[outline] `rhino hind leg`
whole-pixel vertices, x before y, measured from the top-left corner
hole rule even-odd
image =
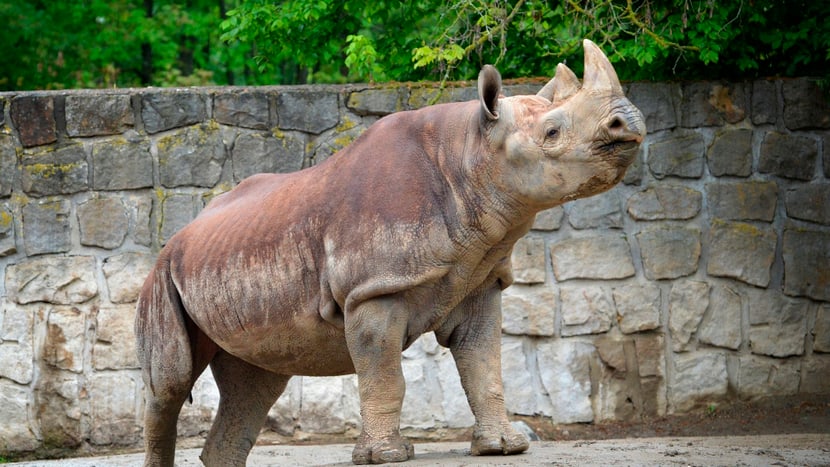
[[[206,466],[245,466],[247,457],[256,440],[260,430],[266,419],[269,409],[284,390],[291,376],[275,374],[250,364],[221,350],[210,363],[211,368],[220,393],[220,400],[218,410],[200,458]]]
[[[526,436],[514,429],[509,422],[505,409],[501,373],[501,301],[499,288],[494,286],[480,294],[471,295],[454,310],[455,319],[448,320],[449,327],[436,331],[436,336],[441,344],[449,346],[457,366],[462,385],[476,420],[470,452],[475,455],[505,455],[522,453],[529,448],[529,441]]]
[[[191,397],[191,391],[195,379],[204,369],[206,365],[192,367],[193,362],[186,358],[173,355],[166,355],[165,360],[186,367],[186,370],[176,371],[158,371],[152,381],[152,386],[148,385],[145,395],[146,399],[144,435],[145,439],[145,466],[173,466],[177,433],[177,420],[184,402]],[[148,381],[150,376],[145,376]],[[196,370],[192,374],[190,370]]]
[[[144,428],[145,466],[174,466],[177,419],[182,406],[189,396],[195,380],[207,365],[207,361],[194,354],[194,350],[210,349],[210,343],[198,336],[190,333],[196,329],[184,312],[180,298],[166,267],[162,264],[155,269],[142,290],[137,307],[135,327],[138,359],[142,369],[142,375],[145,385],[145,423]]]
[[[182,406],[189,395],[190,387],[182,386],[183,388],[161,394],[148,392],[145,410],[145,457],[144,466],[174,466],[177,419]]]

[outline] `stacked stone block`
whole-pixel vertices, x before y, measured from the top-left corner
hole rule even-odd
[[[811,79],[740,83],[633,83],[626,90],[645,115],[650,135],[622,184],[606,193],[539,213],[531,232],[517,243],[512,256],[516,283],[504,292],[502,362],[508,410],[513,414],[546,416],[559,423],[597,422],[685,412],[734,399],[809,393],[830,394],[830,114],[826,96]],[[433,86],[350,86],[107,90],[0,94],[0,421],[0,452],[79,448],[85,445],[140,445],[144,390],[134,351],[133,319],[136,297],[161,247],[214,197],[255,172],[291,172],[316,164],[347,145],[382,115],[438,102],[476,99],[475,87],[462,86],[438,92]],[[471,426],[472,420],[450,352],[427,334],[404,352],[402,365],[408,383],[402,423],[406,431],[440,435],[449,429]],[[267,427],[292,437],[308,433],[355,433],[360,421],[355,376],[293,379],[270,413]],[[207,431],[219,398],[208,371],[194,386],[193,401],[183,409],[178,432],[190,436]],[[542,82],[507,86],[507,94],[534,93]]]

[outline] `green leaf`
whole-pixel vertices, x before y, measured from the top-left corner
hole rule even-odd
[[[430,47],[426,46],[422,46],[413,50],[412,59],[414,63],[414,68],[418,69],[429,65],[435,61],[438,57],[439,53],[434,49]]]
[[[456,62],[460,60],[464,57],[464,49],[457,44],[451,44],[445,49],[440,51],[438,55],[438,59],[446,62],[451,64]]]

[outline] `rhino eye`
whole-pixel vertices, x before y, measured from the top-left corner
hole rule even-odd
[[[552,129],[548,129],[546,134],[547,138],[555,138],[558,134],[558,129],[554,128],[550,128]]]

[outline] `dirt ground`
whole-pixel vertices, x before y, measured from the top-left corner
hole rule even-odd
[[[537,434],[541,441],[566,441],[638,438],[672,437],[739,436],[816,433],[830,435],[830,395],[800,395],[788,397],[780,397],[741,402],[732,402],[728,405],[712,405],[681,415],[673,415],[630,421],[572,424],[553,424],[549,418],[518,416],[510,417],[515,421],[524,421]],[[291,438],[285,437],[273,432],[262,432],[257,444],[287,444],[304,445],[346,443],[353,442],[358,433],[348,436],[333,436],[298,434]],[[424,441],[467,441],[473,432],[469,430],[440,430],[405,434],[412,439]],[[185,445],[196,447],[202,439],[191,439]]]
[[[544,440],[590,440],[655,437],[672,437],[735,436],[810,433],[830,434],[830,396],[799,395],[801,396],[773,398],[749,402],[732,403],[728,406],[710,406],[688,414],[667,416],[630,422],[611,422],[596,424],[554,425],[550,421],[531,417],[520,417]]]
[[[538,466],[576,467],[598,466],[685,466],[728,467],[805,466],[814,467],[830,465],[830,436],[818,434],[799,434],[795,435],[778,435],[715,437],[647,438],[604,440],[560,441],[532,441],[529,451],[519,455],[470,457],[467,442],[432,442],[415,444],[415,458],[397,466],[406,467],[446,466],[453,467],[490,466],[513,467]],[[247,465],[252,467],[275,466],[351,466],[352,444],[297,445],[255,446],[248,458]],[[131,467],[141,465],[143,458],[141,454],[118,455],[12,464],[16,467]],[[183,449],[176,452],[176,466],[181,467],[196,467],[202,465],[198,458],[199,449]]]
[[[830,396],[798,396],[732,404],[728,406],[709,406],[691,414],[655,418],[637,421],[593,424],[555,425],[548,420],[534,417],[517,417],[533,429],[540,439],[532,444],[529,452],[518,456],[469,457],[469,430],[424,433],[422,437],[414,437],[417,457],[404,465],[417,466],[437,465],[448,466],[497,465],[502,466],[545,465],[561,466],[616,465],[754,466],[767,465],[830,466]],[[298,436],[286,438],[272,432],[265,432],[249,457],[249,466],[294,465],[349,465],[354,439],[349,437]],[[11,463],[17,467],[123,467],[142,464],[143,455],[130,449],[128,454],[106,455],[89,451],[82,454],[91,457]],[[178,466],[198,466],[201,438],[180,440],[177,461]]]

